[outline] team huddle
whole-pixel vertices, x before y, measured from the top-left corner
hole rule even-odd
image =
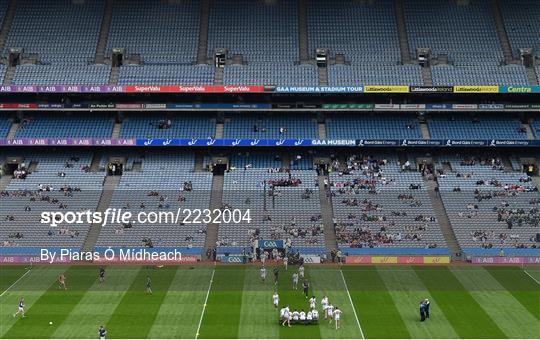
[[[320,318],[318,309],[317,308],[317,300],[315,296],[311,296],[308,301],[309,303],[309,308],[297,310],[299,309],[291,310],[288,305],[283,306],[280,310],[279,318],[281,325],[291,327],[292,324],[303,324],[305,325],[318,323]],[[324,296],[321,300],[321,304],[324,317],[325,320],[329,320],[329,324],[335,321],[335,326],[336,330],[340,328],[340,320],[342,311],[337,306],[333,306],[329,301],[328,297]],[[303,265],[300,265],[298,272],[293,272],[292,277],[293,282],[292,289],[297,291],[300,280],[302,280],[303,293],[307,300],[309,291],[309,282],[305,277],[305,269]],[[276,289],[272,297],[273,304],[276,309],[279,308],[279,296]],[[261,281],[266,282],[266,267],[263,265],[260,270]],[[274,268],[274,284],[277,285],[279,272],[279,268]]]
[[[293,324],[305,324],[318,323],[319,319],[319,312],[316,305],[318,303],[314,295],[309,300],[309,308],[307,314],[303,308],[299,312],[297,309],[291,310],[288,305],[285,306],[280,309],[280,322],[282,326],[288,325],[289,328]],[[335,321],[335,326],[336,330],[340,328],[340,320],[342,311],[337,306],[333,306],[329,301],[328,297],[324,296],[321,300],[321,304],[325,320],[329,320],[329,324]],[[273,296],[273,302],[275,307],[277,308],[279,303],[279,297],[276,291]]]

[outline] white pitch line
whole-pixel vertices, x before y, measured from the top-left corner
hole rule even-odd
[[[365,338],[359,319],[357,314],[349,291],[348,286],[344,277],[344,275],[341,269],[340,270],[341,276],[346,289],[349,300],[354,313],[355,318],[361,334],[362,339],[366,339]]]
[[[206,307],[208,299],[211,289],[215,272],[215,269],[213,269],[212,275],[210,281],[206,296],[202,311],[199,322],[196,334],[195,339],[198,339],[199,334]]]
[[[5,294],[6,293],[20,281],[30,272],[30,269],[29,269],[11,285],[5,290],[0,294],[0,297],[4,296]]]
[[[540,285],[540,282],[526,271],[527,270],[523,269],[524,273],[527,275],[539,285]]]

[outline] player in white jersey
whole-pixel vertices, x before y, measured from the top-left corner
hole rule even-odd
[[[299,275],[300,279],[304,279],[305,271],[303,264],[302,266],[301,264],[298,270]]]
[[[319,318],[319,314],[318,310],[315,309],[310,312],[312,312],[313,320],[318,320]]]
[[[285,254],[283,260],[286,272],[288,269],[288,258],[287,254]]]
[[[309,303],[310,307],[311,310],[316,309],[316,300],[315,296],[311,296],[313,297],[309,299]]]
[[[297,290],[297,287],[299,279],[298,273],[293,273],[292,277],[293,279],[293,290]]]
[[[260,270],[260,276],[262,281],[265,282],[266,278],[266,273],[267,275],[266,268],[263,266]]]
[[[306,319],[309,323],[310,322],[313,320],[313,315],[312,311],[308,311],[307,316],[306,314]]]
[[[335,322],[336,330],[340,328],[340,322],[341,310],[336,306],[334,311],[333,311]]]
[[[328,298],[327,296],[323,296],[322,301],[321,299],[321,303],[323,310],[325,319],[327,319],[328,316],[327,312],[327,308],[329,303]]]
[[[261,261],[264,267],[267,257],[266,251],[264,252],[260,255],[260,257]]]
[[[276,307],[274,308],[278,308],[279,300],[279,296],[277,292],[274,292],[274,293],[272,297],[274,306]]]
[[[299,313],[299,317],[300,321],[305,321],[306,319],[306,314],[304,310],[301,310],[300,315]]]
[[[285,324],[288,324],[289,327],[291,327],[290,323],[291,317],[290,311],[288,306],[287,305],[284,309],[283,307],[283,319],[282,326],[285,326]]]
[[[300,316],[300,313],[296,310],[294,310],[292,314],[292,320],[294,321],[298,321]]]
[[[18,311],[12,316],[15,317],[20,314],[23,318],[25,317],[24,304],[24,299],[22,296],[21,298],[18,305]]]
[[[332,323],[333,318],[334,306],[330,303],[327,308],[327,313],[330,320],[329,319],[329,323]]]

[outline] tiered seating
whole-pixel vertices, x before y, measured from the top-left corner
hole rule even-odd
[[[164,115],[156,114],[149,115],[148,113],[141,114],[131,113],[125,118],[122,124],[120,134],[121,138],[212,138],[215,134],[215,123],[210,116],[201,114],[191,115],[174,114],[170,118],[172,125],[168,128],[159,129],[159,121],[168,119]]]
[[[296,66],[280,64],[275,65],[271,64],[251,64],[247,65],[233,65],[225,67],[224,72],[224,83],[227,85],[272,85],[295,86],[314,86],[318,85],[318,72],[315,66],[311,65],[302,65]]]
[[[12,179],[6,190],[10,195],[0,195],[0,239],[4,246],[37,247],[66,247],[81,248],[90,226],[89,224],[79,224],[61,225],[57,227],[50,227],[46,224],[40,223],[42,211],[58,211],[67,210],[71,211],[96,210],[101,194],[104,177],[104,173],[91,173],[84,170],[91,163],[91,153],[79,154],[74,158],[67,154],[57,154],[48,152],[36,154],[30,154],[25,157],[26,167],[32,162],[38,162],[37,169],[25,179]],[[53,187],[52,191],[37,191],[40,185]],[[63,187],[69,187],[73,190],[69,196],[67,192],[59,191]],[[17,233],[23,234],[21,239],[12,236]],[[59,172],[65,174],[65,176],[59,176]],[[13,215],[13,221],[8,217]]]
[[[105,0],[86,1],[80,4],[75,4],[70,0],[35,1],[30,0],[17,1],[17,8],[12,26],[4,49],[4,53],[8,52],[9,48],[23,48],[26,53],[39,53],[39,60],[44,63],[63,64],[74,64],[85,65],[93,57],[96,50],[99,32],[104,10]],[[85,72],[82,68],[80,72]]]
[[[290,155],[290,168],[294,170],[313,170],[314,168],[314,163],[313,156],[311,153],[299,152],[295,152],[291,154]]]
[[[242,54],[245,60],[249,65],[269,62],[292,65],[298,60],[298,3],[293,0],[283,0],[277,1],[273,4],[262,1],[240,0],[232,1],[211,1],[208,38],[208,54],[212,55],[215,48],[226,48],[230,54]]]
[[[7,137],[9,131],[12,123],[8,116],[4,115],[0,115],[0,138],[4,138]]]
[[[460,5],[455,2],[447,2],[423,0],[419,1],[404,1],[406,23],[410,48],[413,54],[417,48],[431,48],[434,55],[447,54],[454,66],[437,66],[433,68],[433,79],[434,85],[524,85],[528,84],[523,67],[519,66],[499,66],[503,56],[496,30],[493,16],[491,14],[491,0],[472,0],[469,5]],[[520,8],[521,13],[522,6],[515,6]]]
[[[309,50],[313,57],[317,48],[328,48],[331,54],[344,54],[346,60],[350,61],[350,65],[339,65],[328,67],[329,85],[341,85],[374,84],[378,85],[391,84],[422,85],[419,66],[402,66],[398,65],[401,58],[399,48],[393,1],[387,0],[368,3],[340,0],[331,2],[318,0],[307,2],[308,10],[308,26]]]
[[[434,55],[447,54],[450,60],[461,66],[489,63],[496,66],[503,58],[502,52],[496,31],[494,19],[491,13],[491,0],[473,0],[467,5],[460,5],[452,1],[442,1],[420,0],[418,1],[404,1],[405,18],[411,52],[415,54],[416,48],[431,48]]]
[[[532,120],[530,124],[532,128],[534,136],[537,138],[535,139],[540,139],[540,120],[536,119],[534,120]]]
[[[233,209],[249,210],[252,219],[251,223],[243,223],[231,225],[221,226],[218,233],[218,246],[230,249],[234,252],[243,247],[250,247],[254,239],[265,240],[283,240],[290,239],[292,247],[296,249],[318,249],[324,246],[324,239],[318,189],[315,185],[316,179],[315,171],[292,170],[290,174],[283,172],[270,173],[265,169],[249,169],[230,172],[225,174],[223,203]],[[289,179],[302,181],[296,186],[283,186],[275,187],[275,198],[269,196],[270,185],[269,181],[285,180]]]
[[[265,139],[305,139],[318,138],[318,126],[313,117],[309,116],[285,114],[265,114],[243,113],[231,116],[224,124],[224,138],[242,138]]]
[[[204,85],[213,84],[214,78],[214,68],[207,65],[151,65],[137,66],[133,65],[131,66],[124,66],[120,68],[119,79],[119,85],[126,85],[135,84],[142,85]]]
[[[110,66],[106,65],[67,65],[62,64],[54,65],[33,65],[30,64],[17,66],[12,84],[19,85],[102,85],[108,83],[110,71]]]
[[[526,132],[520,132],[523,127],[520,121],[506,117],[493,115],[485,116],[478,116],[476,120],[465,115],[445,116],[433,115],[428,122],[431,138],[436,139],[527,139]]]
[[[2,81],[3,83],[5,73],[7,68],[6,65],[2,64],[0,64],[0,81]]]
[[[322,0],[307,1],[308,19],[309,50],[313,57],[317,48],[329,48],[332,54],[344,53],[346,60],[350,60],[352,64],[361,65],[371,64],[396,65],[400,58],[399,47],[393,2],[389,0],[375,1],[369,5],[359,2],[340,0],[330,2]]]
[[[422,81],[420,71],[420,66],[416,65],[401,65],[387,66],[371,65],[365,66],[331,65],[328,69],[328,77],[330,85],[345,86],[349,86],[369,84],[376,85],[422,85]]]
[[[246,152],[244,153],[235,153],[230,156],[230,165],[235,168],[242,169],[246,167],[250,168],[267,169],[269,168],[278,169],[282,168],[282,161],[279,155],[275,155],[270,153],[260,152]]]
[[[208,173],[193,173],[194,160],[192,155],[179,155],[166,153],[160,154],[153,153],[144,156],[142,164],[142,172],[127,172],[123,175],[119,185],[115,191],[110,206],[114,208],[120,208],[131,211],[135,217],[141,212],[150,213],[171,213],[176,216],[177,210],[181,209],[180,216],[188,216],[182,213],[182,209],[207,209],[209,205],[212,174]],[[182,217],[178,222],[162,218],[160,222],[146,225],[132,224],[112,224],[104,226],[95,247],[172,247],[201,248],[204,244],[206,233],[206,224],[181,224]],[[193,191],[184,190],[184,182],[192,182]]]
[[[25,118],[19,127],[16,134],[16,138],[86,138],[90,137],[95,138],[110,138],[111,136],[114,122],[113,118],[105,114],[94,113],[90,114],[82,113],[75,113],[71,114],[50,112],[45,115],[30,115]]]
[[[371,115],[361,113],[351,114],[343,114],[339,113],[328,117],[326,121],[327,138],[332,139],[346,138],[351,139],[420,139],[422,136],[419,123],[414,116],[405,114],[392,114],[378,113]]]
[[[194,0],[176,1],[167,2],[138,0],[120,0],[113,3],[113,16],[107,46],[107,53],[111,52],[113,48],[125,48],[127,55],[140,54],[145,63],[176,63],[189,64],[194,62],[196,57],[199,30],[200,2]]]
[[[472,66],[467,66],[437,65],[432,68],[433,81],[434,85],[527,85],[528,81],[526,77],[524,66],[520,65],[514,65],[500,66],[480,63]]]
[[[519,248],[535,246],[540,246],[532,239],[538,231],[540,219],[538,212],[540,197],[538,191],[528,191],[535,187],[535,183],[525,174],[517,172],[504,172],[500,170],[500,161],[496,161],[492,167],[492,161],[482,162],[478,160],[474,164],[462,162],[457,157],[445,157],[438,160],[448,162],[452,165],[452,171],[439,178],[440,193],[456,237],[462,248],[469,251],[479,248],[493,249],[497,251],[501,248]]]
[[[440,228],[434,216],[433,208],[419,172],[402,172],[395,157],[388,157],[377,160],[372,158],[358,157],[351,157],[346,166],[348,174],[340,172],[333,172],[330,177],[332,188],[334,217],[336,222],[336,234],[339,246],[343,248],[445,248],[446,244]]]
[[[537,25],[540,20],[540,2],[533,0],[522,0],[517,3],[510,0],[503,0],[505,1],[500,1],[501,11],[505,24],[507,34],[514,53],[517,57],[519,48],[534,48],[537,56],[540,56],[540,39],[536,38],[540,35],[540,27]]]

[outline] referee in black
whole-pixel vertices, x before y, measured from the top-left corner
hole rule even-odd
[[[305,296],[306,300],[308,298],[309,288],[309,283],[307,279],[306,278],[303,282],[303,289]]]

